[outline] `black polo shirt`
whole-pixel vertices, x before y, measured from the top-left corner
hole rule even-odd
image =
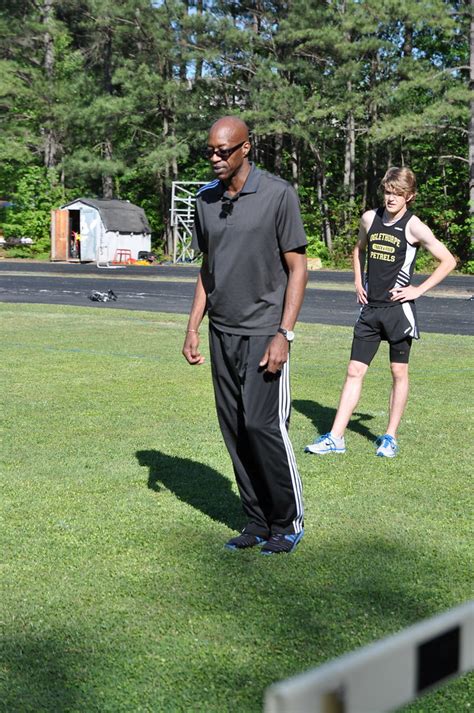
[[[251,163],[251,170],[240,193],[232,197],[227,194],[223,183],[218,179],[202,187],[197,195],[192,247],[208,255],[210,286],[208,294],[208,316],[214,327],[223,331],[241,335],[270,335],[275,333],[281,321],[288,276],[282,254],[306,246],[307,242],[302,222],[298,198],[292,186],[284,180],[257,168]]]

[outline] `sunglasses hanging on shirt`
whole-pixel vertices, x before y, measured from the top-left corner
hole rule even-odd
[[[223,198],[222,200],[221,213],[221,217],[227,217],[231,215],[233,211],[235,200],[233,200],[229,198]]]

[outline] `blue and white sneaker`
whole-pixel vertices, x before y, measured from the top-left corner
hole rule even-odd
[[[314,443],[305,447],[305,452],[322,455],[330,453],[338,453],[342,454],[346,452],[345,442],[344,437],[340,438],[335,437],[329,432],[315,439]]]
[[[241,534],[231,539],[224,545],[226,549],[232,550],[234,551],[248,549],[254,547],[263,545],[266,543],[266,539],[262,537],[249,533],[244,530]]]
[[[291,534],[277,533],[272,535],[265,545],[262,548],[260,552],[263,555],[271,555],[285,553],[291,553],[296,547],[304,535],[304,530],[300,531],[302,532]]]
[[[375,442],[377,446],[376,452],[376,456],[393,458],[397,455],[399,448],[396,441],[393,437],[388,434],[377,437]]]

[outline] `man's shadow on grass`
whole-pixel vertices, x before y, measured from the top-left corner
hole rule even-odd
[[[333,423],[336,413],[336,409],[324,406],[316,401],[297,399],[292,402],[293,407],[302,414],[312,421],[312,423],[317,433],[322,434],[327,433]],[[377,436],[364,423],[371,420],[375,417],[367,413],[354,412],[348,425],[348,429],[365,437],[370,441],[374,441]]]
[[[103,664],[95,642],[89,642],[83,635],[77,644],[71,644],[78,632],[64,631],[56,626],[54,630],[43,634],[18,628],[10,635],[2,636],[1,650],[2,662],[5,674],[0,685],[2,698],[1,711],[53,711],[60,713],[76,710],[100,710],[100,704],[94,693],[93,684],[89,685],[90,680],[94,681],[94,668]]]
[[[230,529],[238,531],[242,530],[244,518],[239,497],[233,492],[230,481],[217,471],[199,462],[168,455],[156,450],[142,450],[135,453],[140,465],[149,468],[148,487],[158,493],[163,487],[174,493],[178,499],[195,508],[214,520],[227,525]]]

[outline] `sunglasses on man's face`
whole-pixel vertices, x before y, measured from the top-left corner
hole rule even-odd
[[[245,142],[245,140],[237,145],[227,149],[223,148],[216,148],[209,146],[204,150],[204,155],[207,159],[211,159],[214,154],[225,161],[237,150],[242,147]]]

